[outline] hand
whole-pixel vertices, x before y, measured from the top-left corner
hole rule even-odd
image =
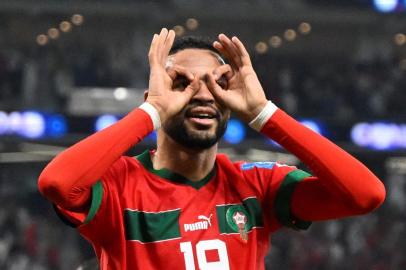
[[[230,40],[225,34],[219,34],[219,41],[214,41],[213,46],[229,60],[231,65],[223,65],[214,70],[213,74],[209,74],[209,89],[218,101],[229,108],[236,113],[238,117],[248,123],[257,116],[265,106],[267,102],[266,96],[254,70],[248,53],[241,41],[236,36]],[[216,81],[222,76],[228,77],[228,89],[223,89]]]
[[[199,79],[190,72],[178,66],[170,66],[166,67],[169,53],[175,37],[175,32],[172,30],[168,31],[166,28],[163,28],[159,35],[154,34],[151,44],[148,56],[149,57],[150,71],[148,94],[146,100],[158,110],[162,124],[167,119],[181,111],[186,105],[199,88]],[[173,80],[179,75],[184,76],[191,82],[184,90],[180,91],[176,89],[173,89]]]

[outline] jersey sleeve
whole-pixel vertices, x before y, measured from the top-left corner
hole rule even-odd
[[[120,199],[125,187],[125,181],[126,161],[126,157],[121,157],[107,171],[92,187],[90,206],[84,211],[71,211],[63,208],[57,205],[53,205],[58,215],[64,223],[79,230],[82,235],[93,243],[101,240],[100,235],[103,235],[103,240],[108,241],[108,235],[112,235],[111,232],[121,228],[120,224],[122,218],[120,214]]]
[[[303,230],[308,229],[312,222],[301,220],[293,215],[291,208],[292,197],[297,184],[306,179],[312,178],[311,174],[299,169],[294,166],[290,166],[274,162],[254,162],[252,163],[243,163],[240,165],[243,172],[248,181],[253,182],[258,186],[258,189],[262,195],[264,210],[270,219],[271,227],[271,231],[274,231],[283,226],[299,230]]]

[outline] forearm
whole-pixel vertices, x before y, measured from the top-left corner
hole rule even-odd
[[[137,108],[115,124],[84,139],[61,153],[48,164],[41,174],[39,180],[39,189],[43,195],[58,205],[68,208],[80,208],[89,200],[90,194],[90,188],[124,152],[140,141],[154,129],[154,125],[149,114],[141,109]]]
[[[375,208],[382,203],[385,196],[385,190],[382,183],[369,169],[356,159],[339,147],[327,139],[307,128],[286,114],[283,110],[277,109],[261,129],[261,132],[276,141],[289,151],[294,154],[311,169],[320,182],[335,198],[340,200],[351,209],[353,214],[358,214],[367,212]],[[298,195],[302,196],[299,189]]]

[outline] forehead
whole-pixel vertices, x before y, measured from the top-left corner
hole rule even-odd
[[[219,59],[217,55],[213,52],[209,50],[203,49],[186,49],[177,52],[169,57],[170,64],[182,66],[186,68],[192,72],[195,71],[197,72],[209,69],[211,70],[216,68],[222,64]]]

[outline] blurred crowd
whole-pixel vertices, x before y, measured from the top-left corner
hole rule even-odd
[[[396,118],[401,119],[406,116],[406,107],[402,104],[406,97],[406,75],[406,62],[402,68],[396,59],[357,61],[346,58],[337,58],[287,57],[275,55],[271,53],[259,54],[252,52],[253,62],[264,88],[271,99],[291,114],[297,116],[326,118],[339,121],[344,121],[368,118]],[[90,47],[83,44],[38,47],[34,49],[10,48],[0,50],[0,109],[10,110],[24,108],[37,108],[50,111],[63,111],[70,93],[77,87],[133,87],[142,90],[146,88],[148,80],[147,45],[145,41],[123,46],[108,46]]]
[[[38,176],[45,163],[37,163],[11,164],[1,164],[0,179],[0,269],[7,270],[73,270],[88,257],[94,256],[92,251],[72,228],[63,225],[56,215],[51,204],[40,195],[36,185]]]
[[[402,250],[405,248],[404,240],[406,236],[406,232],[404,224],[404,214],[393,212],[385,206],[377,212],[366,216],[337,221],[331,221],[313,224],[308,232],[285,231],[277,234],[273,237],[273,244],[267,260],[268,269],[291,270],[304,270],[308,269],[317,270],[346,270],[350,269],[369,270],[395,270],[406,269],[406,259]]]
[[[62,47],[50,46],[25,49],[21,48],[11,48],[0,50],[0,108],[8,110],[23,108],[34,108],[49,111],[63,111],[70,93],[76,87],[105,87],[130,86],[144,89],[147,81],[146,73],[148,69],[147,63],[137,63],[137,57],[131,58],[128,53],[120,56],[120,48],[114,47],[110,50],[104,47],[98,48],[82,46],[75,44],[73,49],[69,44]]]
[[[7,270],[38,270],[63,269],[70,270],[79,265],[81,259],[78,243],[78,239],[72,230],[67,230],[61,226],[56,219],[49,215],[38,214],[38,210],[28,205],[38,207],[38,198],[31,204],[23,204],[24,199],[12,197],[2,201],[2,207],[0,210],[0,268]]]

